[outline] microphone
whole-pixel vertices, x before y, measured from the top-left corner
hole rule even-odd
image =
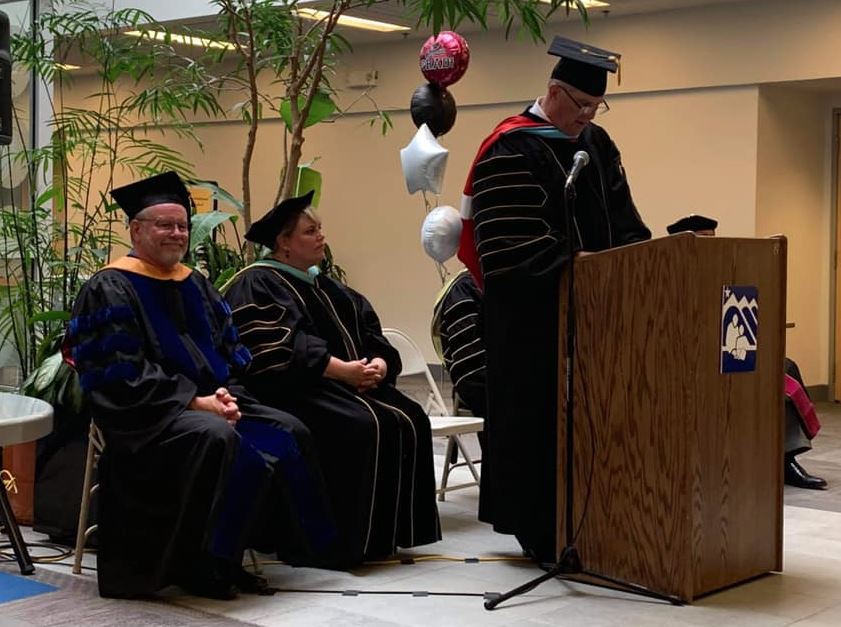
[[[586,151],[580,150],[574,154],[572,167],[570,170],[566,180],[565,186],[568,187],[574,183],[583,168],[589,164],[590,158],[589,154]]]

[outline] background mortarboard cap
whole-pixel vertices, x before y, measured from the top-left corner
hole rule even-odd
[[[713,230],[717,228],[718,222],[714,219],[699,215],[692,214],[682,218],[667,227],[668,235],[689,231]]]
[[[552,71],[551,78],[562,81],[586,93],[596,97],[602,97],[606,91],[607,81],[607,72],[617,73],[619,66],[621,54],[602,49],[556,35],[551,44],[548,53],[561,58]]]
[[[247,240],[273,249],[278,234],[294,219],[311,205],[315,190],[311,191],[301,196],[289,198],[281,202],[260,219],[252,224],[245,236]]]
[[[169,203],[179,204],[184,207],[189,218],[190,212],[190,197],[187,189],[177,173],[169,171],[112,190],[110,194],[131,220],[141,211],[148,207],[160,204]]]

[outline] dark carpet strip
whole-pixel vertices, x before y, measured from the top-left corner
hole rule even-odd
[[[0,605],[0,625],[29,626],[63,626],[110,627],[114,625],[129,625],[141,627],[202,625],[217,626],[242,626],[251,624],[171,604],[164,601],[131,601],[99,598],[95,581],[88,578],[55,572],[36,566],[35,580],[58,587],[56,591]],[[19,574],[15,564],[0,564],[0,573]]]

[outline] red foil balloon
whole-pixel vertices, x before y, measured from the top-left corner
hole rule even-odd
[[[452,31],[443,31],[436,36],[431,36],[424,44],[420,53],[420,69],[427,80],[440,86],[445,87],[458,81],[463,75],[468,67],[470,55],[468,44],[462,36]]]

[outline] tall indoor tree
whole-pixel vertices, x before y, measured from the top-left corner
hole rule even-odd
[[[330,115],[341,114],[332,99],[331,77],[341,55],[351,51],[350,43],[336,30],[340,18],[348,13],[378,4],[384,0],[327,0],[319,3],[269,0],[211,0],[218,7],[219,28],[205,34],[210,38],[224,38],[233,44],[233,51],[223,49],[213,55],[213,61],[220,61],[232,54],[237,59],[233,69],[220,76],[216,84],[222,89],[240,89],[244,97],[238,108],[247,127],[247,140],[242,160],[242,214],[245,230],[251,225],[251,169],[260,122],[270,116],[281,117],[285,120],[283,140],[284,154],[280,168],[275,203],[294,194],[303,152],[306,128]],[[588,16],[582,0],[405,0],[392,0],[402,6],[408,18],[436,33],[445,27],[454,28],[467,21],[488,29],[494,18],[502,25],[506,37],[517,31],[537,41],[541,41],[547,20],[556,10],[576,11],[587,24]],[[391,125],[389,114],[374,108],[385,132]],[[271,81],[260,81],[260,75],[269,74]],[[320,12],[315,16],[308,11],[316,7]]]

